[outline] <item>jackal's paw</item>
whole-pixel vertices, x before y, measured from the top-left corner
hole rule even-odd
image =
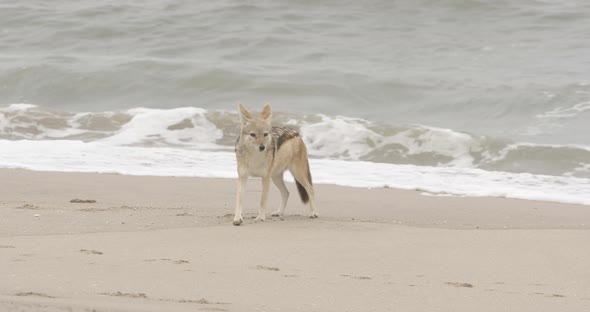
[[[233,225],[238,226],[242,224],[243,220],[241,217],[239,218],[234,219],[233,224]]]
[[[270,216],[275,217],[280,217],[282,214],[281,213],[277,211],[277,212],[272,213],[272,215]]]
[[[314,212],[310,214],[309,217],[310,218],[318,218],[318,214],[315,212]]]
[[[265,215],[258,215],[255,220],[256,221],[261,221],[261,222],[265,221],[266,218]]]

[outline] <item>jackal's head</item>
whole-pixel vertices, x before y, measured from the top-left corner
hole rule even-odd
[[[240,119],[241,130],[240,139],[241,143],[251,148],[261,152],[268,150],[272,141],[271,128],[272,130],[271,122],[272,112],[269,104],[265,104],[260,116],[254,117],[246,110],[242,104],[238,104]]]

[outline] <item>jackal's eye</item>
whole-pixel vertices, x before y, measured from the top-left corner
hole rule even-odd
[[[251,134],[250,132],[250,136],[255,138],[256,136],[256,134],[252,132]]]
[[[264,137],[267,137],[268,135],[268,133],[264,133]]]

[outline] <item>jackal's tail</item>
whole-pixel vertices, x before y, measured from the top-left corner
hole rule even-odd
[[[308,203],[309,201],[310,193],[309,195],[305,188],[297,179],[295,179],[296,185],[301,199],[303,203]],[[310,172],[309,163],[307,159],[306,160],[307,177],[306,175],[310,188],[312,188],[313,187],[311,174]]]

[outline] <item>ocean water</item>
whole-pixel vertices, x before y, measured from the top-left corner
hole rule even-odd
[[[233,147],[238,131],[236,105],[239,101],[255,111],[268,101],[274,109],[274,122],[299,129],[306,141],[312,161],[314,181],[364,187],[398,187],[435,193],[477,196],[497,196],[590,204],[590,42],[587,38],[590,27],[590,2],[581,0],[561,1],[478,1],[474,0],[410,1],[284,1],[218,1],[211,3],[191,1],[0,1],[0,167],[128,174],[221,177],[236,177]]]

